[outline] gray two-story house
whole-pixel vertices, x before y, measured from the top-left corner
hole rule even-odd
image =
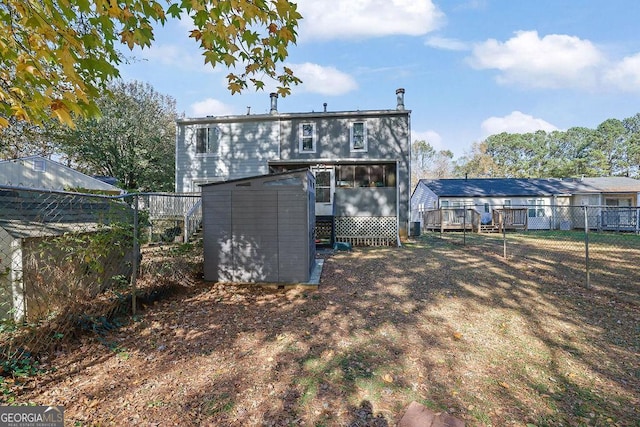
[[[277,94],[270,94],[270,113],[180,119],[177,123],[176,162],[176,192],[197,192],[202,184],[304,168],[309,168],[316,177],[316,214],[319,224],[330,219],[335,240],[358,245],[397,245],[407,234],[409,217],[410,155],[410,111],[404,108],[404,89],[397,89],[396,94],[396,105],[395,109],[356,111],[327,111],[326,103],[320,112],[284,113],[278,111]],[[319,239],[323,236],[322,227],[318,226]]]

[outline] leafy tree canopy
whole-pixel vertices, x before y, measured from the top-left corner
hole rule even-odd
[[[544,132],[544,131],[522,134],[503,133],[490,136],[485,140],[472,146],[472,152],[459,159],[455,167],[456,174],[477,177],[514,177],[518,178],[596,176],[626,176],[640,178],[640,113],[623,120],[607,119],[595,129],[576,127],[563,131]]]
[[[290,86],[300,82],[287,67],[277,67],[288,55],[288,46],[296,41],[296,28],[301,17],[294,2],[286,0],[186,0],[162,2],[152,0],[4,0],[0,4],[0,128],[7,127],[11,118],[38,124],[52,117],[72,127],[74,115],[95,116],[100,113],[95,102],[110,81],[119,77],[118,67],[126,58],[118,49],[123,43],[131,50],[134,46],[149,47],[154,39],[154,26],[163,25],[168,18],[188,15],[194,24],[189,36],[197,42],[203,51],[204,62],[216,66],[221,65],[241,71],[227,74],[228,89],[235,94],[251,86],[257,89],[264,88],[264,76],[276,79],[279,83],[278,91],[283,97],[290,93]]]
[[[175,153],[175,122],[177,115],[173,98],[157,93],[150,85],[139,82],[125,83],[118,81],[109,85],[109,92],[97,99],[97,105],[104,114],[99,118],[90,117],[78,119],[75,128],[58,126],[57,132],[50,132],[49,136],[74,167],[90,175],[103,175],[117,178],[119,187],[129,190],[156,191],[174,191]]]
[[[441,150],[437,151],[430,143],[424,140],[415,140],[411,146],[412,166],[411,164],[412,175],[411,179],[412,189],[416,185],[419,179],[428,178],[450,178],[453,169],[453,165],[452,161],[454,156],[450,150]]]

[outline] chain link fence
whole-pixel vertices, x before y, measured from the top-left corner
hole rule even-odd
[[[579,206],[538,205],[529,207],[501,207],[486,215],[479,214],[474,208],[462,208],[431,211],[423,222],[422,237],[470,247],[503,257],[511,262],[522,262],[525,268],[532,268],[544,274],[552,274],[563,280],[579,281],[588,286],[619,286],[640,283],[640,208],[617,206]]]
[[[180,244],[192,241],[201,224],[200,196],[193,194],[146,193],[109,196],[0,186],[0,360],[0,375],[21,373],[34,365],[27,361],[39,353],[51,350],[64,338],[86,331],[100,334],[114,327],[119,316],[134,314],[140,302],[176,282],[189,283],[190,264],[176,270],[174,256],[167,264],[167,257],[184,252]],[[139,279],[150,278],[140,289]],[[174,247],[174,253],[165,248]]]

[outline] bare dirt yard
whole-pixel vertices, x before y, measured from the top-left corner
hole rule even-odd
[[[638,269],[586,287],[582,278],[537,259],[507,259],[477,246],[461,246],[442,240],[415,240],[400,248],[372,248],[327,254],[318,289],[278,289],[205,283],[200,280],[202,259],[197,248],[177,255],[165,248],[145,255],[146,268],[157,272],[145,274],[142,286],[161,289],[145,298],[136,317],[94,323],[98,326],[64,338],[53,352],[41,358],[41,374],[24,378],[5,378],[3,399],[14,404],[63,405],[67,426],[171,426],[395,426],[409,402],[416,401],[438,412],[445,411],[465,421],[467,426],[640,426],[640,287]]]

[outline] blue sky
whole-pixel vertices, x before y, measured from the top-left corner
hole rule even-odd
[[[405,107],[411,110],[412,140],[425,139],[437,149],[450,149],[457,158],[470,151],[471,144],[495,133],[564,129],[576,126],[594,128],[608,118],[622,119],[640,113],[640,2],[636,0],[585,1],[556,0],[299,0],[298,7],[304,18],[298,30],[298,43],[290,48],[286,63],[304,83],[293,88],[292,95],[278,99],[278,111],[285,112],[321,111],[325,101],[330,111],[392,109],[396,106],[395,89],[405,88]],[[226,69],[205,66],[196,42],[188,38],[188,20],[171,21],[157,31],[153,48],[133,51],[134,62],[120,68],[122,79],[148,82],[159,92],[176,98],[178,111],[189,117],[212,115],[245,114],[249,105],[253,114],[269,111],[269,90],[232,95],[226,89]]]

